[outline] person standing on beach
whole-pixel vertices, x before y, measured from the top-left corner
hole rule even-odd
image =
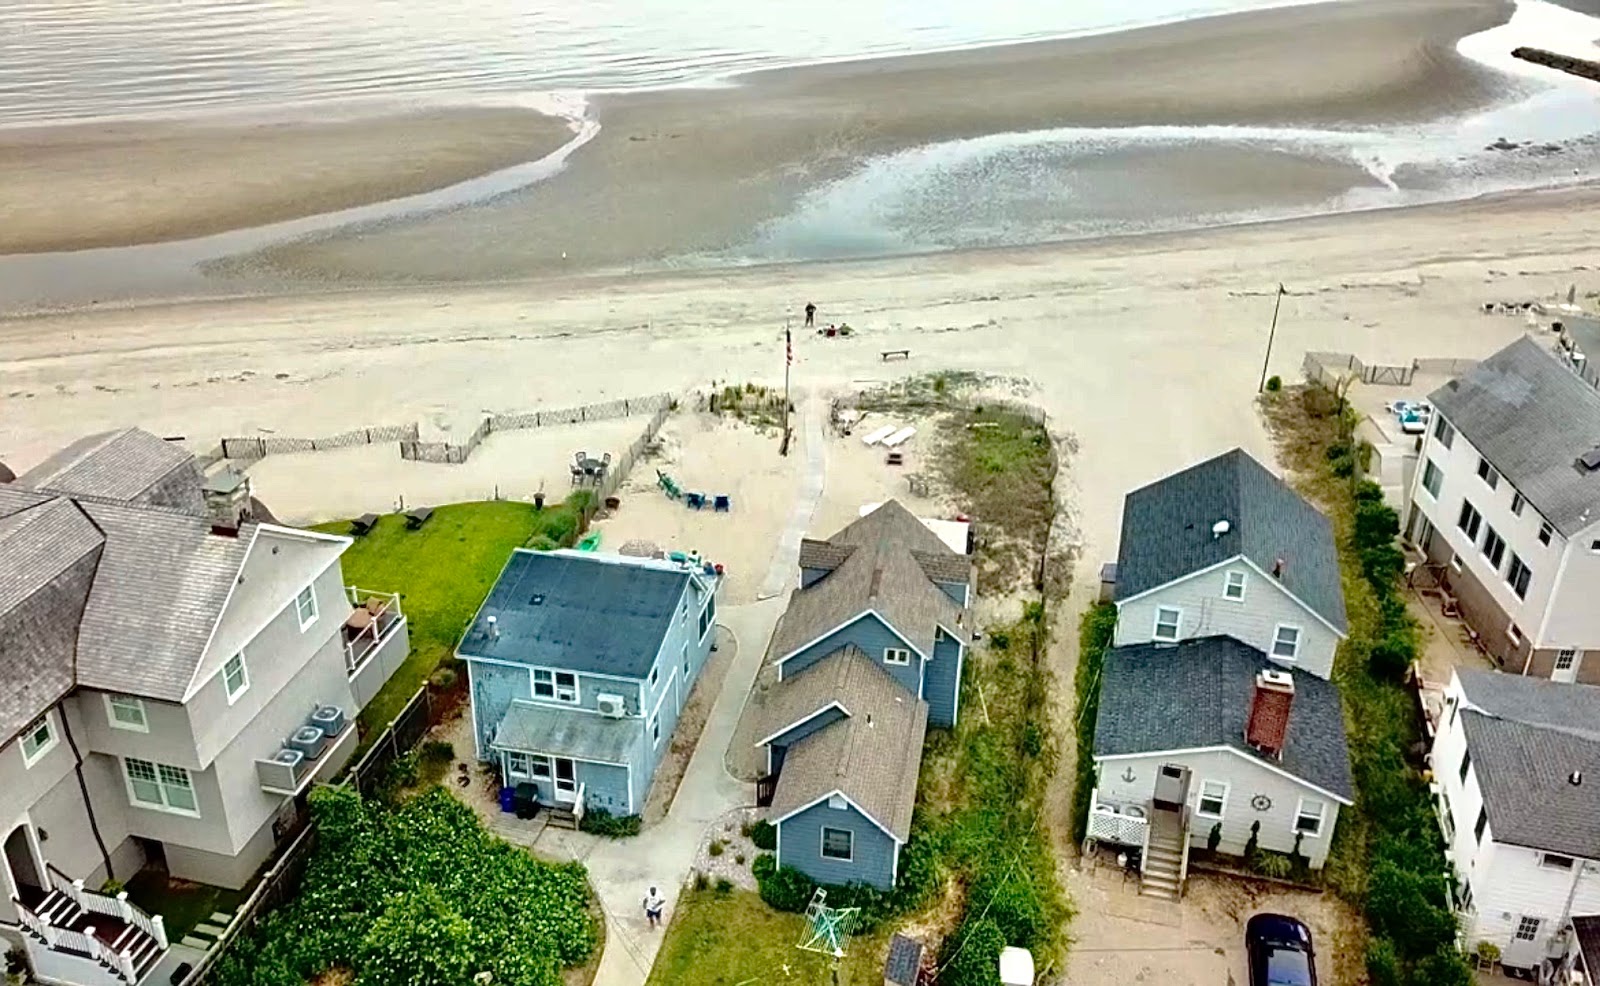
[[[804,309],[805,313],[805,326],[809,328],[814,326],[814,321],[816,310],[816,304],[808,302]]]
[[[652,886],[643,900],[643,904],[646,916],[652,930],[660,924],[665,901],[659,895],[656,887]]]

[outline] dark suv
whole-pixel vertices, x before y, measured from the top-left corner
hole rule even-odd
[[[1250,986],[1317,986],[1312,938],[1309,928],[1302,922],[1290,916],[1263,913],[1251,917],[1247,924],[1245,938]]]

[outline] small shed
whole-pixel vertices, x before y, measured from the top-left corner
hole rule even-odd
[[[892,937],[884,970],[884,986],[918,986],[920,973],[923,962],[924,950],[922,943],[900,934],[896,934]]]
[[[1114,598],[1117,578],[1117,563],[1113,562],[1103,563],[1100,569],[1100,587],[1098,601],[1102,603],[1112,602]]]

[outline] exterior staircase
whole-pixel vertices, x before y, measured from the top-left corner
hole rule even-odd
[[[1142,865],[1140,885],[1141,896],[1174,901],[1181,900],[1187,867],[1187,835],[1182,817],[1175,812],[1158,809],[1152,813]]]
[[[126,893],[111,896],[86,890],[82,881],[72,881],[47,864],[50,889],[31,906],[14,899],[30,953],[37,951],[43,955],[30,955],[35,969],[52,965],[49,956],[59,956],[68,963],[97,973],[95,981],[135,986],[145,978],[167,951],[168,945],[161,917],[148,915],[128,902]]]

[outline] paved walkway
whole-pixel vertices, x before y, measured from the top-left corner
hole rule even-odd
[[[547,830],[538,839],[539,851],[584,861],[606,914],[607,942],[595,980],[596,986],[638,986],[647,980],[665,930],[648,928],[640,902],[654,884],[667,901],[665,920],[670,921],[680,891],[688,880],[699,845],[707,829],[731,808],[751,803],[753,790],[727,773],[724,759],[745,701],[765,655],[767,643],[787,600],[786,590],[796,577],[800,538],[808,528],[823,491],[825,464],[822,419],[826,404],[814,396],[800,406],[804,471],[788,521],[757,602],[719,611],[720,622],[735,635],[739,647],[674,800],[665,818],[633,839],[611,841],[569,831]]]

